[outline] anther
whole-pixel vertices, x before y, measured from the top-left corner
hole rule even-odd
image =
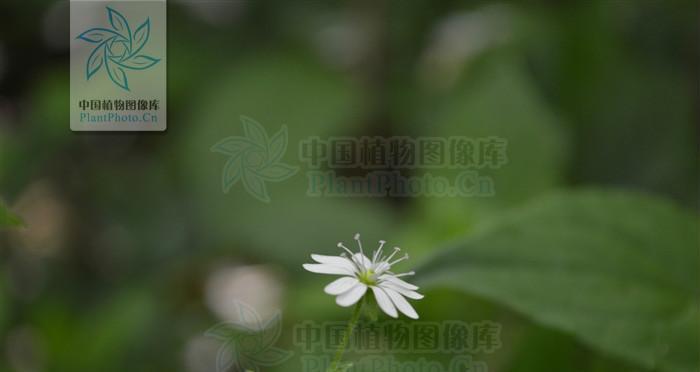
[[[395,254],[402,250],[401,249],[400,247],[394,247],[394,250],[390,256],[383,260],[383,261],[387,261],[387,262],[393,258]]]
[[[351,257],[355,254],[341,242],[340,241],[337,245],[337,247],[344,249],[345,251],[349,253]]]
[[[360,240],[360,234],[358,233],[357,232],[354,236],[354,238],[357,242],[359,249],[359,250],[363,257],[364,255],[362,244]]]

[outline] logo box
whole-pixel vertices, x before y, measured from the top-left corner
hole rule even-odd
[[[135,0],[101,1],[70,0],[70,125],[72,131],[164,131],[167,127],[167,80],[166,39],[167,25],[166,0],[139,1]]]

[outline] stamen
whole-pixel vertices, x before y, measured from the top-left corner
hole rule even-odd
[[[391,255],[390,255],[386,258],[382,259],[382,261],[387,261],[387,262],[393,258],[395,254],[402,250],[401,249],[400,247],[394,247],[394,250]]]
[[[341,248],[345,250],[351,257],[354,256],[354,253],[341,242],[340,241],[337,245],[338,248]]]
[[[350,260],[354,263],[359,273],[363,271],[363,265],[360,264],[356,259],[354,253],[341,242],[337,243],[337,247],[344,249],[350,256]]]
[[[415,275],[415,273],[414,271],[410,271],[410,272],[403,273],[394,275],[394,277],[399,278],[397,277],[411,276]]]
[[[406,254],[404,256],[388,264],[391,266],[395,265],[396,263],[400,262],[409,258],[409,256],[410,255]]]
[[[374,264],[375,263],[376,263],[378,258],[380,257],[384,244],[385,246],[386,241],[382,240],[379,241],[380,246],[378,248],[375,252],[372,260]]]
[[[355,239],[357,243],[359,248],[360,252],[364,258],[364,254],[361,241],[360,240],[360,234],[358,233],[357,232],[354,236],[354,241]]]

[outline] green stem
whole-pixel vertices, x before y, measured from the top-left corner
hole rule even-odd
[[[364,299],[363,298],[355,307],[351,318],[349,321],[348,326],[341,342],[341,343],[336,351],[334,358],[327,372],[336,372],[340,364],[349,342],[359,320],[362,310]]]

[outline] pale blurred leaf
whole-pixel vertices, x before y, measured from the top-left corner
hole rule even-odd
[[[419,272],[422,286],[445,286],[461,289],[507,305],[541,323],[573,334],[592,347],[632,361],[648,368],[659,368],[665,371],[698,371],[698,296],[698,221],[696,217],[663,201],[640,195],[617,192],[587,191],[549,197],[530,204],[487,225],[471,238],[434,257]]]

